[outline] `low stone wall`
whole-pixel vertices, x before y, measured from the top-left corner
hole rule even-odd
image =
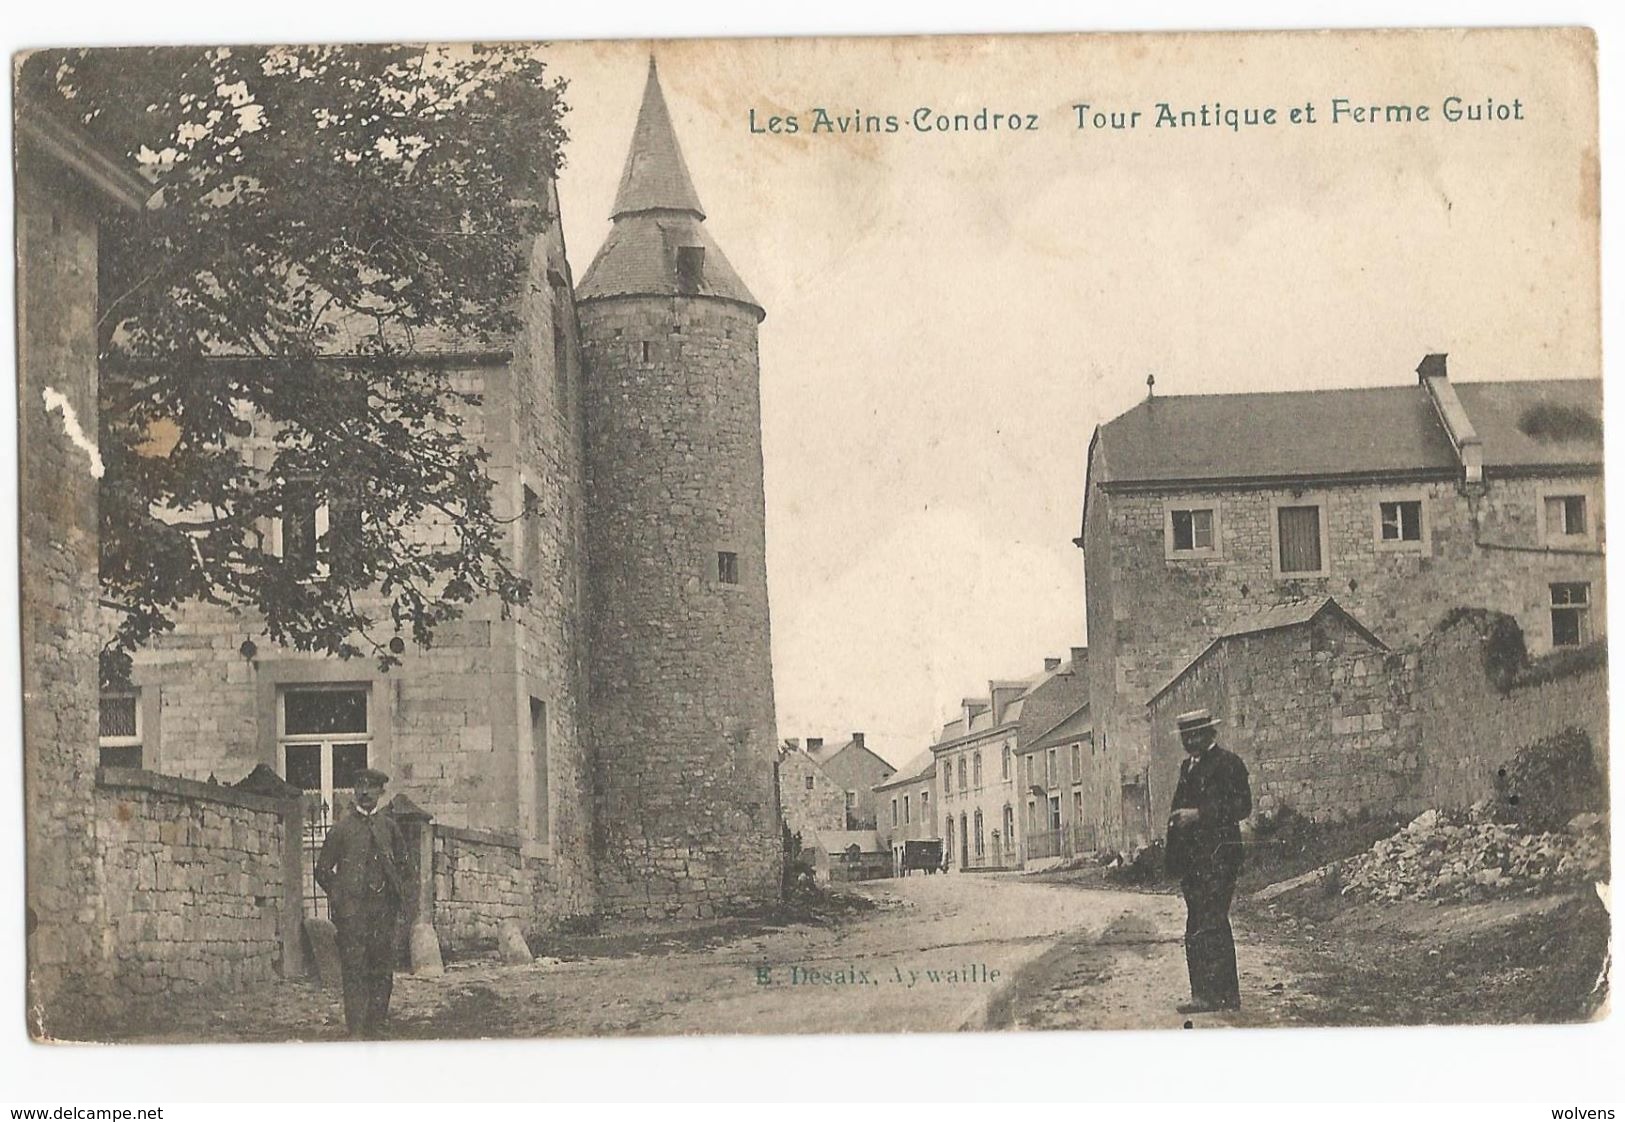
[[[96,859],[100,867],[114,984],[127,995],[147,997],[207,988],[232,989],[301,971],[299,932],[302,903],[298,841],[303,812],[297,800],[285,801],[136,769],[99,769],[96,790]]]
[[[1421,769],[1415,789],[1421,806],[1462,809],[1493,794],[1496,771],[1526,746],[1571,726],[1589,735],[1596,760],[1607,763],[1608,719],[1606,650],[1552,655],[1511,675],[1504,688],[1485,667],[1486,640],[1471,621],[1464,621],[1430,638],[1423,651],[1420,695],[1422,699]]]
[[[511,918],[530,930],[536,905],[534,858],[526,858],[516,836],[436,824],[434,828],[434,926],[443,946],[457,952],[494,946],[502,924]]]

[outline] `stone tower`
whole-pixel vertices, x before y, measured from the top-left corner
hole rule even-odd
[[[611,915],[696,917],[778,895],[781,858],[775,768],[777,742],[769,642],[757,328],[765,313],[706,231],[702,207],[681,154],[652,57],[643,100],[613,209],[612,230],[577,289],[584,367],[589,647],[589,733],[594,754],[595,826],[602,909]]]

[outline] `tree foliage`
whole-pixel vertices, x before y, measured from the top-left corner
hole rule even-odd
[[[309,47],[82,50],[32,54],[18,74],[23,98],[80,124],[106,147],[135,161],[154,183],[155,199],[144,214],[115,217],[102,232],[101,253],[101,571],[105,599],[122,620],[103,652],[103,677],[116,682],[127,673],[130,652],[172,626],[182,604],[201,601],[257,608],[271,639],[301,649],[397,662],[403,634],[426,646],[438,626],[487,593],[507,607],[529,593],[505,560],[484,454],[460,424],[481,402],[436,351],[500,347],[517,326],[515,306],[533,238],[550,220],[545,187],[562,160],[564,91],[532,47]],[[326,514],[325,534],[315,541],[315,510]]]

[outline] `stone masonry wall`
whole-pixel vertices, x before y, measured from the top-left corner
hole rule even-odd
[[[283,970],[287,940],[297,940],[301,907],[297,841],[290,856],[286,841],[299,833],[299,805],[137,770],[105,769],[96,792],[97,851],[108,915],[107,936],[117,989],[132,998],[143,999],[207,988],[237,989],[271,979]]]
[[[89,454],[70,439],[64,410],[47,408],[46,390],[60,394],[88,439],[96,438],[97,222],[90,204],[45,176],[20,152],[16,185],[20,543],[24,793],[27,832],[26,873],[29,1027],[37,1037],[75,1036],[112,1010],[102,938],[106,915],[96,860],[95,766],[97,761],[98,595],[97,483]]]
[[[774,768],[777,750],[769,634],[756,316],[752,309],[712,298],[600,299],[580,306],[586,366],[588,594],[591,729],[595,756],[601,904],[606,912],[640,917],[697,916],[778,896],[782,855]],[[738,583],[719,581],[718,553],[736,555]]]
[[[1416,707],[1417,654],[1390,654],[1372,646],[1346,622],[1324,614],[1308,624],[1225,640],[1148,707],[1154,742],[1150,795],[1153,828],[1162,834],[1183,754],[1175,722],[1177,714],[1204,706],[1221,718],[1220,743],[1240,756],[1249,768],[1255,812],[1267,813],[1287,807],[1312,819],[1337,819],[1413,805],[1419,765],[1418,740],[1422,718]]]
[[[1442,630],[1405,652],[1385,654],[1369,646],[1345,625],[1323,616],[1312,624],[1225,641],[1148,707],[1155,745],[1152,769],[1152,821],[1160,834],[1182,754],[1173,720],[1178,713],[1205,706],[1222,718],[1221,743],[1241,755],[1251,771],[1256,812],[1288,807],[1314,819],[1336,819],[1365,812],[1412,813],[1428,808],[1463,809],[1494,794],[1495,771],[1528,745],[1572,726],[1586,731],[1600,760],[1607,761],[1607,667],[1598,660],[1582,661],[1571,674],[1527,674],[1502,691],[1485,667],[1486,638],[1469,618]]]
[[[561,225],[557,222],[535,241],[512,358],[449,357],[453,387],[484,399],[463,417],[464,435],[487,451],[496,515],[511,524],[511,564],[532,582],[531,599],[505,617],[490,600],[471,605],[461,620],[441,626],[427,651],[409,645],[400,667],[383,674],[367,659],[344,661],[277,648],[265,637],[263,624],[253,613],[206,605],[186,605],[179,614],[176,629],[136,654],[133,676],[143,717],[143,766],[196,779],[241,775],[262,762],[283,770],[278,734],[278,699],[286,688],[309,685],[354,686],[369,691],[369,762],[392,775],[391,793],[405,793],[442,824],[524,836],[528,858],[547,864],[551,899],[537,904],[540,910],[568,915],[591,909],[594,881],[589,849],[591,780],[581,723],[585,697],[583,435],[579,395],[579,348]],[[429,517],[414,532],[423,539],[445,538],[451,527]],[[268,433],[250,439],[250,453],[268,464]],[[260,648],[252,661],[239,652],[245,638]]]
[[[1586,732],[1605,775],[1608,745],[1607,663],[1592,663],[1577,672],[1548,680],[1512,684],[1504,693],[1484,669],[1484,642],[1471,622],[1464,620],[1430,638],[1423,650],[1420,681],[1424,706],[1421,716],[1422,757],[1416,795],[1423,806],[1460,809],[1493,795],[1495,771],[1528,745],[1573,725]]]
[[[1336,484],[1297,492],[1286,488],[1166,493],[1091,493],[1085,536],[1093,713],[1111,751],[1129,775],[1149,765],[1145,702],[1226,627],[1283,601],[1329,594],[1394,650],[1417,644],[1455,606],[1486,607],[1515,616],[1536,653],[1550,648],[1549,583],[1557,581],[1590,581],[1593,626],[1603,629],[1605,609],[1601,533],[1587,550],[1542,550],[1537,522],[1543,488],[1574,489],[1590,494],[1594,525],[1602,526],[1600,481],[1586,477],[1492,479],[1482,494],[1464,494],[1452,480],[1401,484]],[[1311,579],[1277,577],[1272,565],[1273,504],[1277,502],[1321,502],[1327,528],[1327,576]],[[1221,552],[1213,559],[1170,560],[1165,557],[1165,512],[1169,507],[1208,506],[1217,503]],[[1397,498],[1421,498],[1425,506],[1426,549],[1392,550],[1378,546],[1376,504]]]
[[[809,845],[819,831],[837,831],[846,829],[845,791],[834,783],[804,752],[793,750],[784,753],[779,764],[779,783],[783,816],[792,833],[799,833]]]

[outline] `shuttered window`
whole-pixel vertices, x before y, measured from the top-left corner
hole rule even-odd
[[[1283,506],[1278,509],[1278,524],[1280,569],[1283,574],[1300,573],[1319,573],[1322,569],[1320,522],[1321,513],[1319,506]]]

